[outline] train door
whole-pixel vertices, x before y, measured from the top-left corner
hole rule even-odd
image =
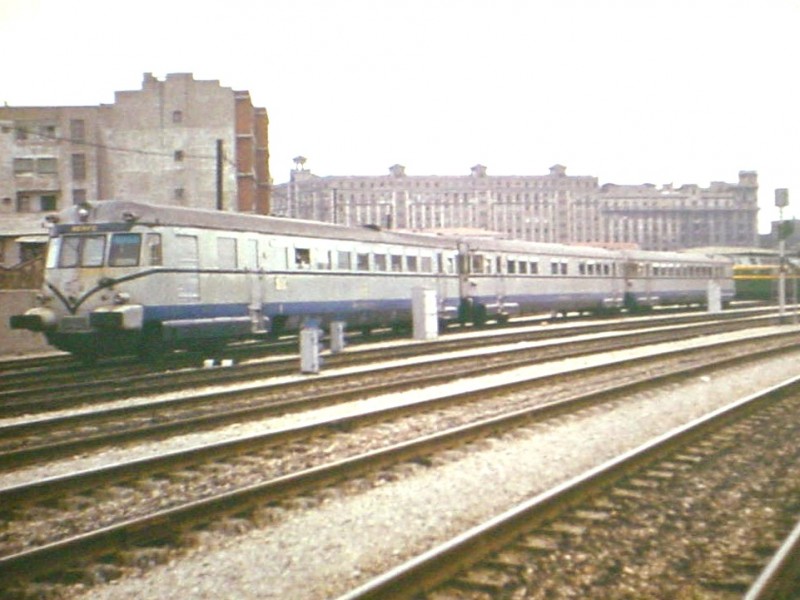
[[[507,284],[506,275],[507,271],[506,256],[502,254],[498,254],[495,258],[495,270],[496,276],[495,281],[497,282],[494,290],[498,307],[502,307],[504,303],[507,291]]]
[[[638,278],[638,264],[634,261],[627,261],[621,264],[623,284],[624,289],[623,302],[624,307],[632,310],[637,307],[637,303],[638,287],[639,283]]]
[[[259,263],[258,240],[254,239],[248,239],[244,241],[241,258],[242,262],[240,266],[245,269],[246,273],[249,296],[248,312],[250,319],[252,333],[262,333],[266,332],[263,313],[264,293],[264,276]]]
[[[474,284],[470,278],[472,268],[470,248],[468,243],[463,241],[458,243],[457,267],[458,277],[458,292],[459,296],[458,319],[462,324],[471,320],[473,312],[473,288]]]
[[[622,275],[622,265],[616,262],[612,262],[611,264],[604,264],[603,269],[610,269],[610,273],[604,271],[604,276],[610,275],[609,279],[611,287],[611,301],[610,306],[615,307],[619,307],[623,305],[624,301],[624,297],[626,290],[625,281]]]
[[[179,271],[177,275],[177,298],[179,303],[190,304],[200,302],[199,252],[198,239],[196,235],[179,234],[175,236],[177,264]]]

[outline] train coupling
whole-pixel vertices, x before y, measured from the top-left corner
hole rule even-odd
[[[144,310],[142,305],[130,304],[125,304],[121,305],[105,306],[96,309],[89,314],[89,322],[92,328],[104,330],[134,330],[143,328],[143,322]]]

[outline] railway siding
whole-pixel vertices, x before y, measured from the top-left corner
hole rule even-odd
[[[311,446],[316,446],[319,444],[314,444]],[[423,463],[423,465],[424,467],[424,464],[428,464],[427,463]],[[391,478],[390,479],[391,481]]]

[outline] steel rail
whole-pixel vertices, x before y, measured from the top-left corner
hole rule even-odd
[[[183,528],[227,515],[240,513],[258,505],[324,485],[333,483],[406,460],[412,460],[440,449],[447,448],[571,411],[586,405],[602,401],[610,394],[617,395],[621,392],[706,368],[696,365],[653,378],[648,376],[622,385],[613,385],[568,399],[528,408],[433,434],[424,437],[303,471],[173,508],[142,518],[121,523],[37,548],[0,558],[0,579],[36,576],[65,566],[77,557],[88,559],[116,550],[121,545],[152,542],[178,536],[177,528]],[[306,436],[315,429],[340,429],[409,412],[415,407],[405,406],[298,428],[274,435],[285,436]],[[23,486],[3,490],[0,497],[4,506],[66,491],[57,479],[35,483],[26,490]],[[126,476],[120,466],[77,475],[69,486],[71,490],[99,483],[110,483]],[[451,402],[512,391],[531,384],[529,382],[513,382],[468,393],[446,396],[436,402]],[[173,457],[159,457],[131,463],[132,470],[140,472],[160,471]],[[233,447],[220,444],[207,451],[229,453]],[[725,359],[731,363],[742,360],[741,356]],[[178,464],[186,461],[189,455],[184,455]],[[269,433],[258,442],[263,444]]]
[[[798,522],[745,595],[743,600],[788,600],[796,597],[800,590],[800,522]]]
[[[24,388],[0,390],[0,417],[11,416],[36,410],[54,410],[109,397],[120,399],[146,393],[163,393],[184,388],[188,385],[216,385],[257,376],[279,376],[298,372],[297,356],[287,357],[274,357],[258,363],[238,364],[226,369],[190,369],[141,373],[140,365],[132,376],[124,376],[112,371],[104,378],[92,378],[90,386],[86,381],[76,382],[60,381],[56,387],[51,381]],[[482,344],[502,344],[612,331],[618,332],[678,324],[725,322],[775,323],[777,318],[773,313],[740,315],[733,313],[721,313],[710,316],[705,313],[678,317],[641,318],[599,322],[586,325],[554,325],[545,327],[463,333],[426,341],[415,341],[390,347],[383,346],[377,349],[369,345],[349,349],[343,353],[325,355],[328,367],[340,367],[374,360],[376,356],[398,358],[451,351]]]
[[[381,600],[406,599],[430,590],[508,544],[525,532],[537,527],[573,506],[584,502],[600,490],[685,446],[705,437],[708,433],[755,412],[763,406],[800,390],[800,375],[717,410],[663,435],[529,500],[371,580],[338,598],[338,600]]]
[[[252,405],[231,409],[232,402],[249,400],[271,392],[285,396],[289,388],[302,388],[310,384],[304,380],[276,384],[270,383],[248,388],[201,394],[196,396],[46,419],[0,427],[0,440],[31,434],[45,435],[49,431],[74,425],[84,427],[93,423],[142,415],[150,419],[147,424],[74,439],[61,440],[0,452],[0,463],[5,470],[62,455],[87,450],[115,443],[130,442],[142,438],[205,429],[247,419],[261,418],[291,410],[317,408],[349,401],[379,392],[386,393],[450,382],[456,375],[452,373],[433,373],[402,378],[397,381],[363,385],[357,378],[372,376],[377,372],[389,376],[407,371],[410,365],[396,365],[357,373],[332,374],[326,378],[328,383],[338,382],[338,389],[320,393],[316,385],[305,398]],[[619,339],[636,342],[625,347],[633,347],[672,339],[676,333],[673,327],[644,333],[630,333],[598,339],[571,340],[523,349],[501,350],[490,355],[501,364],[487,362],[476,365],[474,356],[444,357],[425,363],[426,369],[430,365],[466,363],[471,377],[499,372],[522,366],[528,366],[548,360],[617,349]],[[156,410],[167,410],[215,402],[221,409],[211,413],[168,421],[157,422],[154,416]],[[791,331],[768,335],[765,339],[795,338],[798,333]],[[697,331],[702,325],[680,326],[683,332]],[[726,322],[713,327],[728,328],[732,323]],[[740,341],[730,341],[729,345],[736,346]]]
[[[242,438],[96,469],[70,475],[42,480],[35,483],[0,489],[0,505],[24,502],[40,502],[67,492],[79,491],[98,484],[125,480],[131,477],[160,471],[166,468],[177,468],[279,445],[333,431],[347,431],[370,424],[419,413],[420,409],[434,410],[483,398],[488,393],[500,395],[526,389],[533,385],[541,386],[564,377],[565,373],[486,386],[467,392],[448,394],[422,401],[386,408],[375,409],[318,423]],[[778,352],[784,352],[785,348],[772,348],[720,360],[711,359],[703,364],[687,366],[655,376],[650,374],[621,384],[609,385],[589,393],[580,393],[576,397],[521,410],[520,415],[531,414],[538,419],[551,418],[566,411],[574,410],[583,404],[593,403],[610,394],[629,393],[643,384],[652,384],[710,369],[751,361]],[[616,363],[575,369],[565,375],[585,379],[610,367],[624,368],[679,356],[689,359],[686,351],[674,351],[650,356],[621,360]],[[306,399],[283,402],[279,412],[304,405]],[[707,355],[708,347],[695,351],[700,355]],[[724,347],[735,345],[729,341]],[[375,390],[385,390],[380,385]]]

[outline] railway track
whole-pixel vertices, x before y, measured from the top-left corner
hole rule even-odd
[[[101,402],[149,394],[168,393],[191,387],[219,385],[296,374],[298,365],[296,356],[286,356],[241,363],[226,369],[178,368],[154,371],[141,365],[135,365],[124,371],[104,369],[98,372],[72,371],[61,374],[42,371],[22,380],[9,376],[3,377],[4,384],[0,390],[0,418],[65,409]],[[721,313],[710,318],[707,314],[690,314],[680,317],[672,316],[644,319],[631,319],[603,321],[589,325],[574,325],[516,329],[448,336],[433,341],[382,346],[365,346],[339,354],[326,356],[326,368],[337,368],[443,352],[457,351],[490,345],[509,344],[612,331],[617,332],[672,325],[680,323],[722,327],[725,322],[730,329],[777,323],[775,312],[750,311]],[[703,335],[703,329],[698,329],[696,335]]]
[[[157,371],[168,371],[187,368],[194,368],[206,358],[203,352],[177,352],[164,356],[160,366],[143,364],[132,358],[106,359],[90,366],[85,365],[69,354],[56,352],[46,355],[27,357],[0,357],[0,392],[15,388],[36,387],[43,374],[58,383],[74,381],[74,373],[79,372],[90,373],[99,380],[116,376],[128,376]],[[210,355],[220,354],[237,362],[261,359],[282,354],[296,354],[298,341],[294,336],[286,336],[281,338],[230,344],[221,351],[206,353]],[[404,338],[407,334],[398,334],[389,330],[380,330],[367,335],[357,331],[347,331],[347,343],[360,345]],[[733,318],[744,316],[756,316],[776,313],[776,308],[754,303],[735,303],[734,307],[722,313]],[[492,324],[479,331],[501,331],[505,329],[534,326],[553,321],[551,317],[531,316],[517,319],[501,324]],[[692,311],[684,307],[659,307],[655,319],[702,319],[706,313],[701,309]],[[567,318],[571,326],[586,321],[618,321],[619,317],[600,317],[575,314]],[[447,336],[461,330],[452,328],[442,333]],[[559,323],[568,321],[559,319]]]
[[[227,391],[201,392],[157,401],[25,421],[0,427],[0,471],[56,457],[84,452],[113,444],[129,443],[138,440],[198,431],[275,415],[294,410],[306,410],[343,403],[377,393],[400,392],[446,383],[459,377],[484,375],[561,358],[605,352],[731,330],[755,323],[752,319],[650,329],[636,333],[561,340],[553,343],[520,342],[514,335],[512,347],[501,346],[493,352],[482,352],[478,363],[474,354],[432,357],[416,364],[384,365],[356,372],[345,373],[311,381],[304,378],[290,382],[265,380]],[[778,333],[778,341],[767,343],[783,348],[794,343],[795,333]]]
[[[120,555],[145,553],[152,558],[170,552],[163,549],[191,537],[195,528],[229,517],[250,519],[259,506],[297,497],[302,493],[407,461],[426,461],[425,455],[515,428],[525,423],[570,411],[640,387],[697,372],[710,364],[745,360],[741,348],[727,348],[723,357],[705,348],[689,356],[671,357],[671,366],[658,373],[655,360],[629,364],[627,377],[622,377],[623,368],[614,368],[614,386],[609,385],[609,366],[548,386],[536,381],[538,401],[534,396],[525,407],[520,396],[530,395],[531,382],[516,381],[493,391],[483,390],[378,413],[343,418],[243,442],[159,458],[4,490],[0,496],[9,523],[3,537],[3,556],[0,560],[0,580],[17,581],[24,589],[27,579],[55,571],[60,575],[53,580],[69,581],[88,566],[72,564],[77,556],[88,562],[95,577],[113,577],[121,568],[116,562]],[[397,419],[404,414],[414,420],[410,438],[392,438],[378,426],[359,441],[346,443],[330,438],[340,436],[354,438],[371,423]],[[429,429],[423,432],[418,421],[422,408],[431,413]],[[120,501],[120,495],[133,497],[132,504],[140,503],[144,514],[132,519],[136,507]],[[171,505],[155,507],[142,498],[167,498]],[[319,452],[322,447],[349,447],[345,453]],[[207,482],[218,480],[223,472],[227,481],[216,489]],[[61,537],[37,539],[43,532],[59,532]],[[243,473],[233,485],[228,478],[232,470]],[[487,413],[476,409],[482,402],[493,407]],[[577,380],[592,390],[581,394]],[[453,406],[452,413],[442,413],[449,404]],[[551,402],[543,407],[543,397]],[[555,404],[553,397],[564,397]]]
[[[791,530],[797,518],[800,445],[797,440],[800,376],[708,415],[530,500],[342,596],[341,600],[420,598],[697,597],[738,598],[750,588],[749,600],[794,597],[797,587],[783,597],[779,588],[768,589],[766,582],[785,564],[800,532]],[[768,572],[754,584],[765,564]],[[790,532],[785,546],[780,542]],[[766,559],[775,552],[775,562]]]

